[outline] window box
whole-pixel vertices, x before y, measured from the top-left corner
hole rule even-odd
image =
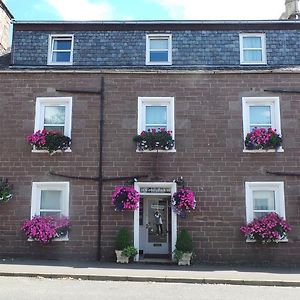
[[[286,238],[287,234],[291,229],[288,223],[280,217],[274,211],[264,216],[256,219],[255,219],[249,223],[244,226],[240,228],[241,232],[245,235],[249,243],[251,241],[263,244],[277,243],[281,241],[287,242]]]
[[[48,65],[72,65],[73,63],[73,52],[74,36],[72,35],[68,35],[62,34],[64,35],[50,35],[49,37],[48,54]]]
[[[47,152],[51,155],[52,155],[58,151],[64,151],[70,149],[71,141],[70,137],[65,136],[59,132],[53,131],[42,130],[42,131],[39,130],[33,134],[29,135],[27,138],[28,143],[33,147],[35,151],[43,151]]]
[[[240,35],[240,64],[248,65],[267,64],[266,51],[266,41],[265,34],[263,33],[243,33],[241,34]]]
[[[271,128],[266,129],[264,128],[257,128],[255,127],[251,132],[247,134],[245,140],[245,144],[246,150],[275,150],[275,151],[281,147],[282,143],[282,139],[280,135],[275,132],[277,131]]]
[[[171,34],[148,34],[150,35],[146,35],[146,65],[171,65],[172,63],[172,38]]]
[[[133,139],[137,144],[137,147],[139,151],[155,151],[159,150],[164,151],[172,150],[174,147],[174,141],[172,137],[172,133],[163,129],[159,131],[152,129],[152,131],[142,131],[140,135],[135,136]]]

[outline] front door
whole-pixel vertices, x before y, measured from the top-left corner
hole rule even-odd
[[[170,201],[170,197],[162,196],[149,195],[143,197],[142,202],[143,202],[141,211],[139,213],[143,215],[139,217],[144,220],[140,224],[140,234],[141,248],[140,248],[145,256],[150,255],[168,254],[170,251],[169,246],[170,234],[170,227],[171,227],[169,223],[170,219],[169,214],[170,207],[169,203]]]

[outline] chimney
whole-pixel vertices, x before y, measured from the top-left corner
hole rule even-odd
[[[13,18],[13,16],[5,5],[2,0],[0,0],[0,56],[8,52],[9,51],[10,43],[10,22]]]
[[[285,12],[281,15],[280,19],[299,19],[300,13],[298,8],[298,4],[299,0],[285,0]]]

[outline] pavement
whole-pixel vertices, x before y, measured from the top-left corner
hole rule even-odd
[[[0,276],[33,277],[56,278],[69,278],[81,280],[120,281],[153,282],[185,283],[212,284],[250,285],[257,286],[285,286],[300,287],[300,268],[250,267],[228,267],[197,264],[198,265],[187,266],[148,264],[137,263],[125,264],[94,262],[62,261],[46,260],[2,259],[0,262]]]

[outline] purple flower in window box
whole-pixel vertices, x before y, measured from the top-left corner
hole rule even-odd
[[[133,141],[137,143],[138,150],[144,151],[145,150],[151,151],[156,150],[170,150],[174,148],[174,141],[172,137],[172,133],[171,131],[167,131],[163,129],[159,130],[154,129],[150,130],[146,131],[142,131],[140,135],[134,136]]]
[[[251,132],[246,135],[245,142],[245,146],[247,150],[257,150],[262,149],[266,150],[271,149],[278,149],[282,144],[282,137],[278,134],[276,133],[276,129],[268,128],[270,129],[261,128],[257,128],[255,127]]]
[[[21,230],[25,233],[27,237],[33,240],[38,241],[43,244],[47,244],[48,243],[55,238],[58,238],[66,235],[70,229],[70,225],[69,218],[63,216],[59,217],[45,216],[34,216],[32,219],[24,221],[22,225]]]
[[[71,143],[71,139],[68,137],[63,135],[61,132],[57,131],[38,130],[34,133],[28,136],[27,137],[27,142],[37,150],[44,150],[48,151],[50,155],[54,154],[55,152],[59,150],[64,151],[70,148]]]
[[[247,239],[255,241],[259,243],[277,243],[281,240],[286,238],[287,234],[291,229],[290,225],[282,218],[274,212],[268,214],[263,217],[255,219],[251,222],[244,226],[240,227],[241,232],[244,234]]]

